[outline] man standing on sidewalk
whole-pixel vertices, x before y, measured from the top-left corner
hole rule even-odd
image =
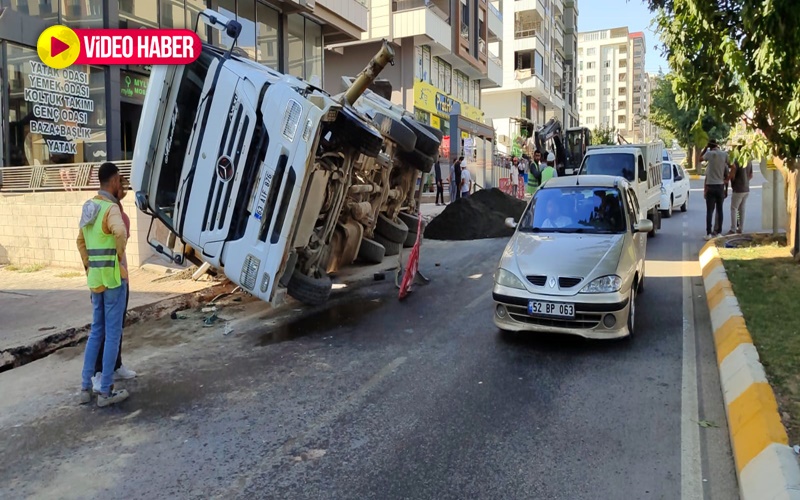
[[[120,176],[121,180],[120,185],[120,189],[116,195],[121,216],[126,228],[126,237],[130,239],[130,220],[127,214],[125,213],[121,202],[125,198],[129,186],[126,177]],[[121,357],[122,345],[122,337],[120,337],[120,344],[117,359],[115,365],[114,380],[124,380],[131,379],[136,377],[136,372],[123,365]],[[99,393],[101,389],[101,381],[104,347],[104,343],[100,343],[100,349],[95,364],[95,376],[91,378],[94,392]],[[130,291],[129,285],[126,292],[125,308],[122,315],[124,332],[124,322],[128,307]],[[127,276],[128,270],[126,255],[123,255],[120,265]]]
[[[438,157],[434,165],[435,180],[436,186],[436,195],[435,202],[436,206],[440,206],[440,199],[441,201],[441,205],[445,205],[443,194],[443,182],[441,169],[440,162]]]
[[[706,201],[707,212],[706,217],[706,241],[721,235],[724,220],[723,205],[726,194],[725,187],[729,173],[727,153],[720,150],[716,141],[710,140],[701,154],[702,158],[708,162],[705,173],[704,197]],[[716,215],[712,229],[712,220],[716,211]]]
[[[462,167],[461,193],[461,197],[465,198],[469,197],[471,190],[472,184],[471,175],[465,164]]]
[[[731,207],[731,228],[728,234],[742,234],[745,217],[745,209],[746,201],[749,195],[749,183],[753,176],[752,162],[747,162],[746,167],[742,167],[735,162],[733,162],[730,176],[732,192]]]
[[[86,346],[82,373],[80,401],[83,405],[92,401],[92,377],[100,348],[100,344],[104,342],[103,365],[100,391],[97,395],[97,404],[101,407],[127,400],[128,394],[125,390],[113,390],[114,369],[119,349],[127,291],[127,272],[120,264],[124,257],[127,241],[127,231],[115,196],[121,188],[121,177],[116,165],[107,161],[101,165],[98,172],[100,190],[95,197],[84,204],[79,225],[80,231],[76,242],[86,271],[88,286],[92,293],[93,317],[90,334]]]
[[[451,184],[453,187],[451,191],[451,203],[460,197],[461,192],[462,178],[462,164],[464,160],[464,156],[462,154],[453,165],[451,169]]]

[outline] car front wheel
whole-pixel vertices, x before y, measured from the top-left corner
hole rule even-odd
[[[637,286],[632,286],[630,294],[630,302],[628,319],[628,323],[629,337],[633,337],[635,330],[635,315],[636,309],[635,305],[636,301],[636,290]]]

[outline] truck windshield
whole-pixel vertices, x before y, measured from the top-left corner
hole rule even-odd
[[[591,187],[566,187],[564,188],[546,188],[538,190],[520,222],[520,231],[527,232],[579,233],[600,234],[613,234],[625,232],[626,226],[623,204],[620,192],[617,188]]]
[[[184,161],[189,145],[193,127],[200,104],[204,83],[210,66],[216,55],[204,50],[196,61],[187,66],[184,71],[177,93],[175,107],[172,111],[172,116],[168,118],[172,123],[165,147],[158,182],[156,197],[156,203],[159,214],[171,225]]]
[[[588,175],[603,175],[624,177],[627,181],[634,181],[636,171],[634,161],[635,156],[629,153],[606,153],[589,155],[584,158],[584,165],[581,173]]]

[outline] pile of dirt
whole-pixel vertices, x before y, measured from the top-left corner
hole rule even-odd
[[[444,211],[432,220],[427,226],[424,232],[425,238],[436,240],[467,240],[491,238],[508,237],[512,235],[514,230],[505,226],[504,221],[509,217],[519,220],[526,206],[526,202],[507,195],[497,188],[486,190],[481,190],[466,199],[459,199],[447,206]]]

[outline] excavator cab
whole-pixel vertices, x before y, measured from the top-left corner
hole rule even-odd
[[[568,128],[565,133],[566,151],[566,158],[565,171],[566,175],[576,174],[580,168],[583,158],[587,149],[591,144],[591,133],[589,129],[585,127]]]

